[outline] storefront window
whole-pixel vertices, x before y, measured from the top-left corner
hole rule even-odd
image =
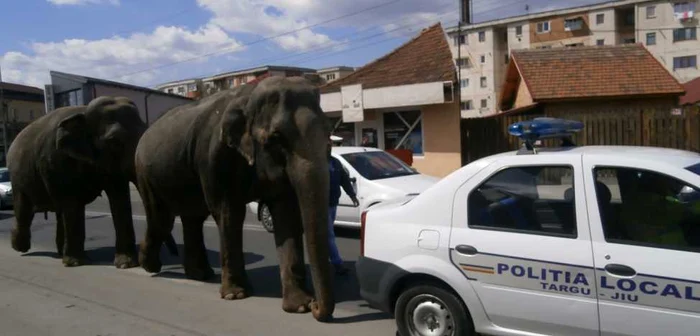
[[[342,117],[328,117],[331,129],[331,134],[343,138],[341,145],[344,146],[355,146],[355,123],[346,123],[342,122]]]
[[[412,151],[414,155],[423,155],[424,151],[423,146],[422,121],[422,115],[420,111],[403,111],[401,112],[391,112],[383,114],[384,122],[384,135],[385,149],[389,150],[398,149],[408,149]]]
[[[82,89],[78,89],[70,91],[56,94],[56,107],[75,106],[84,105],[82,91]]]

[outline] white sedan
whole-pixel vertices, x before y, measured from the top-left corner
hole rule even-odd
[[[332,155],[340,161],[350,177],[360,203],[359,207],[354,207],[352,201],[342,188],[335,222],[335,226],[352,227],[360,228],[360,215],[366,209],[381,202],[401,197],[418,195],[424,190],[438,182],[439,178],[421,174],[394,156],[380,149],[364,147],[332,147]],[[258,206],[258,202],[251,202],[248,206],[249,211],[256,215],[266,230],[272,232],[274,227],[269,210],[266,205]]]

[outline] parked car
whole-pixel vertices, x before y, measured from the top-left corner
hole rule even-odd
[[[700,190],[700,153],[664,148],[624,146],[574,146],[534,148],[529,141],[525,149],[490,156],[469,163],[415,197],[384,202],[363,212],[361,222],[361,255],[356,265],[361,295],[371,305],[394,315],[400,335],[557,335],[697,335],[700,328],[700,268],[691,265],[700,265],[700,202],[694,197]],[[530,129],[546,128],[549,121],[535,119]],[[562,138],[573,131],[563,128],[559,132]],[[525,138],[524,132],[513,132]]]
[[[0,209],[4,209],[8,207],[12,207],[13,203],[12,188],[10,180],[10,176],[8,168],[4,167],[0,167]]]
[[[360,215],[365,209],[390,199],[406,196],[414,196],[440,180],[438,178],[418,173],[416,170],[394,156],[380,149],[364,147],[333,147],[331,155],[339,160],[350,177],[360,203],[359,207],[354,207],[352,201],[342,188],[335,222],[337,226],[360,228]],[[261,207],[257,202],[251,202],[248,206],[249,211],[256,215],[266,230],[273,232],[274,226],[269,209],[264,203]]]

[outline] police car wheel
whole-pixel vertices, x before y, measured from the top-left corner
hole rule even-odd
[[[264,228],[270,233],[274,232],[274,226],[271,214],[269,209],[264,203],[263,205],[262,203],[260,213],[261,211],[261,223]]]
[[[439,287],[430,285],[420,285],[406,289],[399,297],[396,304],[395,317],[399,334],[403,336],[462,336],[474,334],[472,323],[461,301],[453,294]]]

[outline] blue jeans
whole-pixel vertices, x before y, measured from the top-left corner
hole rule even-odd
[[[329,206],[328,211],[328,234],[329,252],[331,263],[336,266],[341,265],[343,261],[339,253],[337,246],[335,242],[334,225],[335,217],[336,219],[337,206]]]

